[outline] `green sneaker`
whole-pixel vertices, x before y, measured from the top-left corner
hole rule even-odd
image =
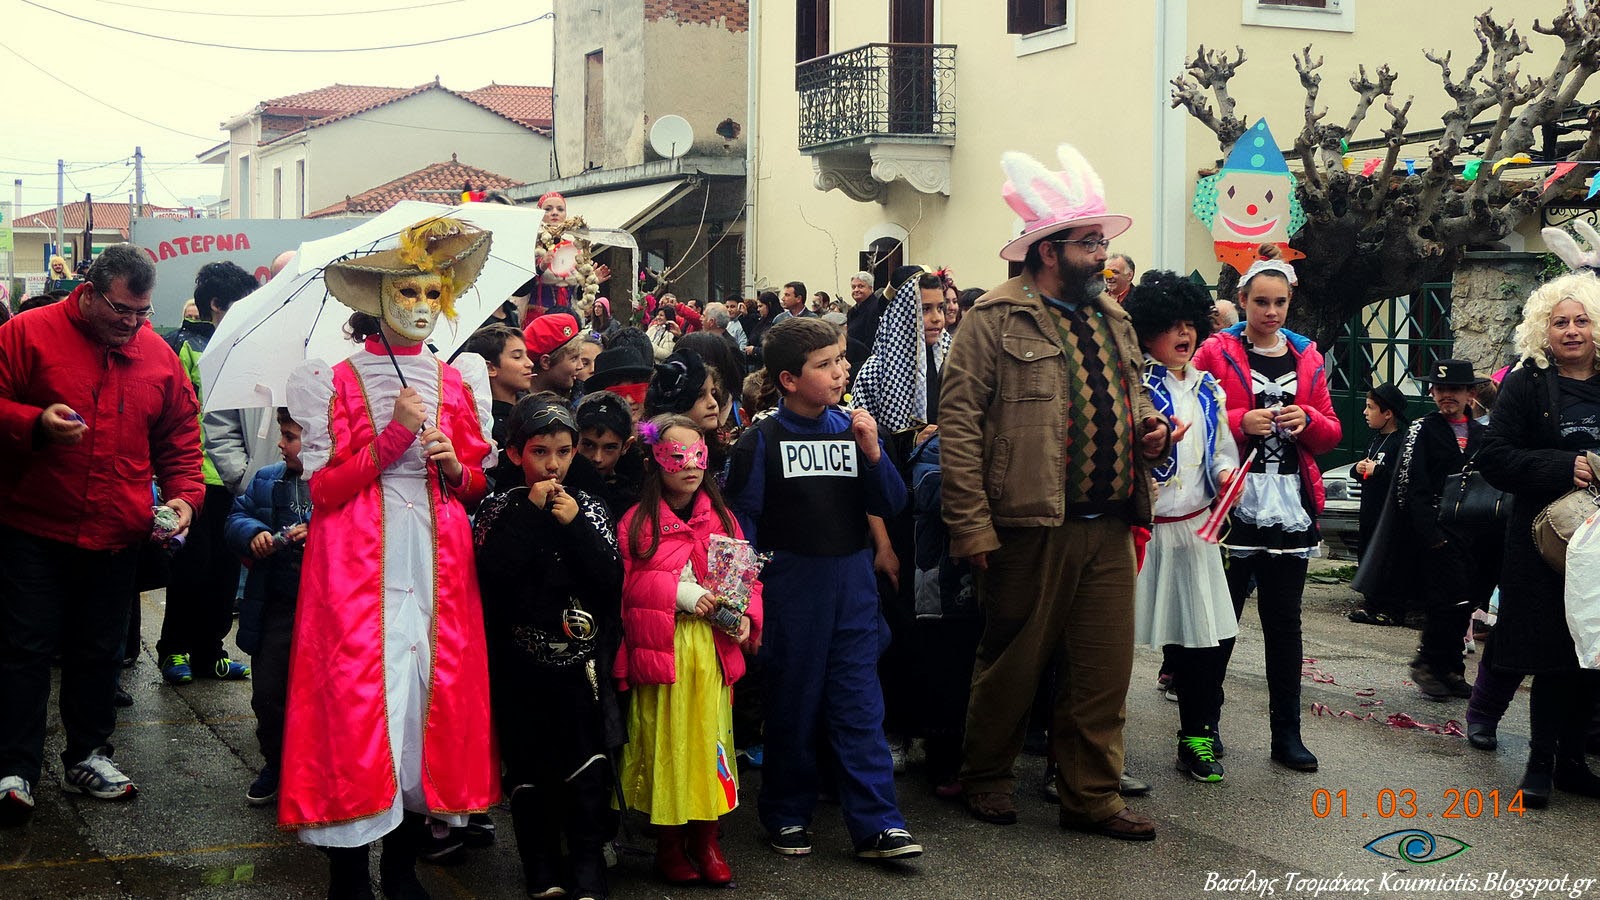
[[[1177,771],[1189,774],[1194,780],[1207,783],[1221,782],[1224,778],[1224,767],[1217,761],[1213,747],[1213,739],[1210,735],[1200,736],[1179,736],[1176,766]]]
[[[190,684],[193,680],[193,674],[190,664],[190,658],[188,654],[169,654],[161,659],[160,666],[163,678],[168,684]]]
[[[204,674],[209,677],[221,680],[242,680],[249,677],[251,673],[251,666],[235,662],[227,657],[222,657],[215,662]]]

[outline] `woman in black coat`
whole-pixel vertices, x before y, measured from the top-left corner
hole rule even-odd
[[[1520,787],[1526,807],[1545,807],[1553,788],[1600,798],[1600,780],[1584,761],[1584,741],[1593,710],[1600,672],[1581,669],[1564,618],[1564,577],[1545,562],[1532,541],[1531,525],[1536,515],[1554,499],[1595,479],[1582,453],[1600,448],[1600,381],[1595,342],[1595,319],[1600,317],[1600,281],[1590,272],[1559,277],[1533,292],[1524,308],[1524,319],[1516,331],[1516,346],[1523,360],[1505,377],[1478,460],[1485,476],[1497,488],[1515,494],[1505,545],[1499,617],[1494,636],[1496,665],[1514,673],[1535,675],[1530,701],[1531,735],[1527,770]]]

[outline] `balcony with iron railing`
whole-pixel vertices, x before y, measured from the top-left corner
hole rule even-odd
[[[797,64],[796,85],[799,98],[799,150],[812,158],[819,190],[838,188],[858,200],[882,200],[888,184],[901,177],[921,192],[949,194],[949,161],[956,134],[955,45],[936,44],[873,43]]]

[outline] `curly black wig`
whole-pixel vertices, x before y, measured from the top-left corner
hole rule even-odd
[[[1207,289],[1189,278],[1167,270],[1152,270],[1145,273],[1130,293],[1123,307],[1129,315],[1141,343],[1149,341],[1179,322],[1190,322],[1196,330],[1196,346],[1211,334],[1214,301]]]

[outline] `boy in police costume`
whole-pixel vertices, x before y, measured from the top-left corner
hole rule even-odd
[[[863,859],[910,858],[923,851],[907,832],[896,801],[891,755],[882,729],[883,705],[876,665],[889,635],[879,609],[867,515],[894,517],[908,501],[904,482],[887,458],[870,413],[839,409],[849,370],[843,333],[837,326],[817,318],[795,318],[771,327],[762,345],[768,375],[783,394],[777,411],[749,428],[735,447],[726,495],[746,534],[760,550],[774,554],[762,573],[768,616],[762,651],[767,663],[770,714],[765,723],[766,754],[758,813],[777,853],[803,856],[811,851],[810,824],[818,794],[817,731],[826,715],[827,734],[840,765],[839,800],[856,854]]]

